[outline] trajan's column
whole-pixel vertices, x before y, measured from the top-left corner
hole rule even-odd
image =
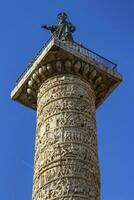
[[[58,16],[59,21],[58,24],[51,26],[43,25],[42,27],[52,32],[53,36],[42,48],[18,80],[11,94],[12,99],[36,111],[37,109],[37,120],[36,137],[34,166],[33,189],[33,200],[100,200],[100,177],[98,157],[96,133],[96,118],[95,114],[96,110],[117,86],[121,82],[122,77],[117,71],[117,66],[112,62],[79,44],[73,40],[72,34],[75,30],[75,27],[69,22],[66,13],[59,13]]]

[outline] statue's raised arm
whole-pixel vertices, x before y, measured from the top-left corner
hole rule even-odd
[[[41,27],[48,30],[52,32],[52,33],[56,31],[57,27],[56,25],[49,26],[47,25],[42,25]]]
[[[49,26],[47,25],[42,25],[42,28],[49,30],[53,35],[55,37],[63,41],[73,41],[72,33],[76,30],[75,26],[67,20],[67,16],[66,13],[63,12],[58,14],[59,23],[56,25]]]

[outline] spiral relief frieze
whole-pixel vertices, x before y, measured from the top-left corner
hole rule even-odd
[[[35,154],[34,173],[33,200],[52,200],[56,199],[63,200],[80,200],[85,199],[98,200],[99,196],[100,184],[98,156],[97,149],[96,131],[95,108],[95,94],[92,85],[75,75],[63,74],[45,79],[44,75],[44,82],[40,82],[37,95],[37,121]],[[77,68],[75,65],[75,72],[79,73],[81,67],[81,63],[77,64]],[[56,66],[60,72],[62,67],[60,62]],[[70,66],[71,71],[71,64],[68,60],[65,66]],[[51,67],[49,65],[49,72]],[[40,77],[37,82],[39,83]]]

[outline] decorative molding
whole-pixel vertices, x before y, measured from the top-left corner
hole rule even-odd
[[[72,60],[57,60],[59,61],[54,61],[49,63],[45,63],[45,64],[41,66],[36,70],[34,72],[30,78],[27,85],[27,93],[29,100],[30,98],[36,107],[37,101],[37,95],[40,88],[43,82],[52,77],[55,76],[62,74],[68,74],[68,75],[72,74],[77,76],[86,82],[90,83],[94,89],[96,95],[100,94],[100,88],[101,88],[103,83],[103,79],[102,75],[97,72],[92,66],[92,65],[87,64],[79,60],[76,60],[75,62]]]

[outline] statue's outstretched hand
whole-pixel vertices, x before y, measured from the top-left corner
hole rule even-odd
[[[46,25],[42,25],[41,28],[49,29],[48,28],[48,26]]]

